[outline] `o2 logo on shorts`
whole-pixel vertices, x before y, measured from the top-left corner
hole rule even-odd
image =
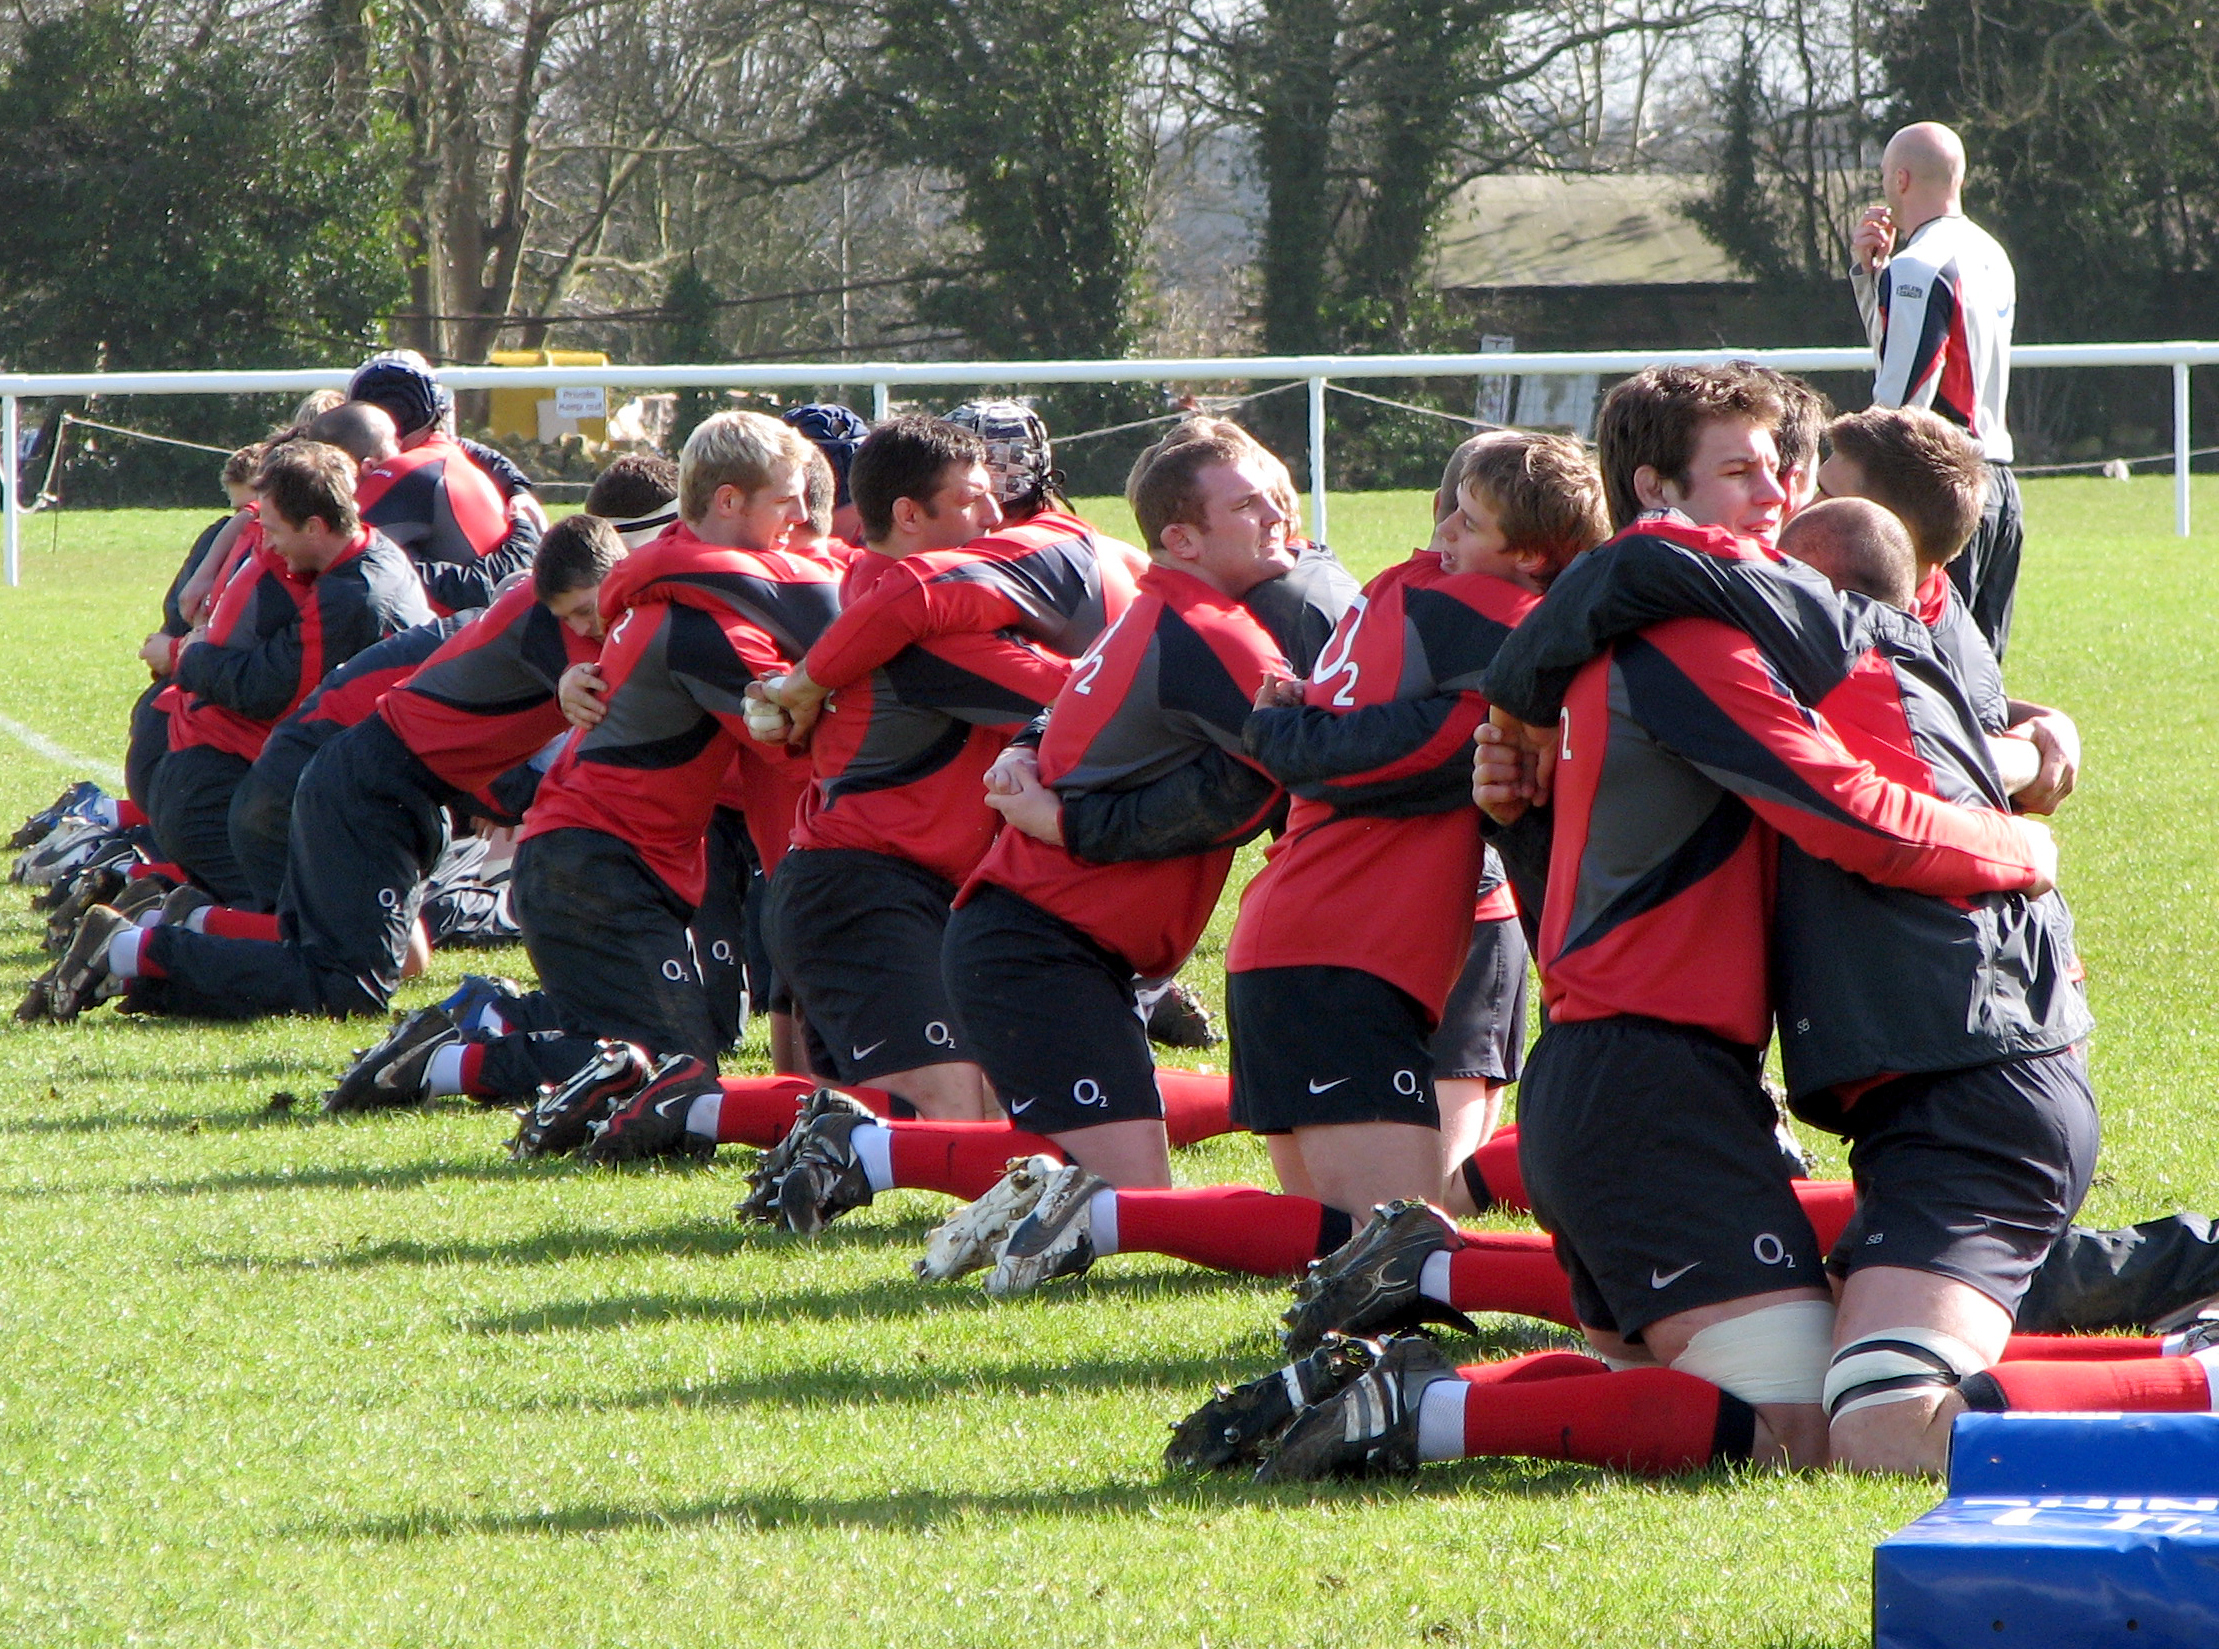
[[[1072,1085],[1072,1097],[1078,1105],[1090,1107],[1107,1107],[1107,1096],[1098,1082],[1091,1078],[1081,1078]]]
[[[665,960],[661,967],[662,976],[674,983],[683,983],[687,978],[687,971],[683,963],[675,959]]]
[[[952,1047],[955,1040],[951,1030],[945,1022],[934,1020],[924,1027],[925,1040],[931,1045],[937,1047]]]
[[[380,908],[388,912],[395,912],[400,908],[401,897],[397,889],[385,888],[378,891],[377,900]]]
[[[1775,1233],[1760,1233],[1753,1241],[1753,1252],[1760,1263],[1769,1266],[1785,1266],[1790,1269],[1795,1268],[1795,1260]]]
[[[1392,1087],[1396,1093],[1405,1097],[1416,1097],[1420,1091],[1420,1086],[1414,1070],[1402,1069],[1395,1072],[1392,1079]]]
[[[719,940],[712,945],[711,952],[713,959],[720,963],[731,964],[735,958],[729,941]]]

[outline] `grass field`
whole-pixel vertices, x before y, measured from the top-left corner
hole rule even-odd
[[[340,1122],[266,1110],[273,1091],[313,1095],[365,1032],[298,1020],[241,1028],[129,1020],[101,1010],[73,1027],[0,1027],[0,1640],[11,1644],[690,1645],[1620,1644],[1851,1645],[1865,1642],[1870,1545],[1934,1502],[1930,1485],[1718,1473],[1660,1485],[1581,1468],[1487,1462],[1429,1469],[1417,1484],[1261,1492],[1243,1482],[1165,1480],[1156,1457],[1165,1428],[1220,1380],[1268,1367],[1280,1288],[1121,1257],[1077,1285],[1006,1307],[906,1271],[939,1198],[903,1193],[805,1243],[736,1227],[745,1151],[704,1170],[615,1173],[506,1161],[504,1119],[458,1107]],[[2015,692],[2070,707],[2087,738],[2087,779],[2058,824],[2101,1028],[2094,1054],[2107,1146],[2089,1217],[2103,1223],[2219,1202],[2219,1107],[2207,1075],[2219,1034],[2213,737],[2219,713],[2219,534],[2173,540],[2167,485],[2042,480],[2027,486],[2031,548],[2010,672]],[[119,763],[123,712],[144,676],[132,655],[198,515],[118,512],[30,524],[23,590],[0,591],[0,717],[84,756]],[[1424,499],[1394,493],[1334,499],[1334,542],[1365,573],[1423,540]],[[0,823],[11,824],[76,775],[0,728]],[[42,962],[21,891],[0,892],[0,987],[10,1005]],[[1228,1139],[1180,1156],[1184,1179],[1269,1181],[1254,1144]],[[1534,1324],[1495,1319],[1473,1356],[1544,1343]],[[1225,914],[1189,975],[1214,998]],[[462,969],[450,955],[402,1003],[435,999]],[[2202,482],[2201,519],[2219,524],[2219,486]]]

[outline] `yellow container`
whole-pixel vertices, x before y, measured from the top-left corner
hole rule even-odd
[[[552,443],[573,432],[598,445],[607,442],[608,393],[599,387],[579,386],[553,390],[541,388],[493,389],[490,393],[490,428],[494,438]],[[599,367],[609,364],[606,353],[594,351],[541,350],[537,351],[494,351],[488,363],[500,367]]]

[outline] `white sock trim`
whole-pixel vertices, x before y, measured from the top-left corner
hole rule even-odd
[[[459,1095],[465,1091],[462,1077],[463,1061],[467,1045],[456,1043],[434,1050],[427,1065],[425,1080],[426,1097],[441,1097]]]
[[[1097,1258],[1105,1257],[1119,1253],[1118,1238],[1117,1190],[1111,1187],[1105,1187],[1093,1194],[1090,1200],[1088,1236]]]
[[[891,1157],[892,1131],[885,1124],[867,1123],[858,1125],[851,1136],[850,1143],[865,1173],[870,1188],[874,1194],[895,1189],[895,1180]]]
[[[688,1134],[714,1141],[718,1137],[723,1096],[719,1091],[698,1096],[693,1102],[688,1112],[685,1129]]]
[[[197,933],[205,933],[206,919],[211,906],[201,906],[190,911],[183,920],[181,924],[186,931]]]
[[[131,926],[119,932],[111,940],[106,959],[106,971],[116,978],[133,979],[139,977],[140,956],[146,930]]]
[[[1422,1265],[1419,1281],[1419,1291],[1422,1297],[1443,1304],[1450,1304],[1451,1251],[1444,1249],[1428,1255]]]
[[[1417,1422],[1417,1448],[1420,1461],[1443,1461],[1465,1458],[1465,1405],[1473,1388],[1462,1378],[1434,1379],[1420,1394]]]

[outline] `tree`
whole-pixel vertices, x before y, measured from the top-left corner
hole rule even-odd
[[[664,360],[680,364],[707,364],[722,359],[722,347],[716,336],[717,292],[701,275],[695,262],[689,258],[672,277],[663,305],[668,316],[663,347]],[[715,409],[722,397],[715,391],[692,386],[678,391],[670,443],[675,451]]]
[[[0,175],[8,178],[10,230],[0,238],[0,352],[29,370],[293,365],[355,358],[374,345],[377,315],[397,296],[399,270],[391,252],[395,200],[382,133],[337,130],[280,54],[256,53],[223,41],[176,51],[151,38],[121,4],[93,4],[31,27],[0,87]]]

